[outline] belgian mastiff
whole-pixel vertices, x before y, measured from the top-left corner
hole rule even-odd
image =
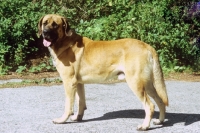
[[[64,85],[66,98],[64,114],[59,118],[54,119],[53,122],[57,124],[65,123],[73,113],[73,108],[76,95],[78,106],[78,112],[70,118],[75,121],[81,121],[86,107],[85,97],[84,84],[97,83],[101,83],[126,82],[133,92],[143,104],[145,111],[145,118],[143,123],[136,128],[139,130],[148,130],[154,111],[154,105],[150,100],[149,96],[153,98],[158,106],[160,111],[159,119],[157,119],[153,124],[162,124],[165,118],[165,108],[168,104],[168,98],[164,81],[162,71],[160,67],[158,56],[155,50],[149,45],[141,41],[134,39],[124,39],[109,41],[94,41],[86,37],[82,37],[71,30],[66,18],[52,13],[41,18],[38,25],[39,32],[43,37],[43,45],[48,48],[52,56],[56,68],[59,73]]]

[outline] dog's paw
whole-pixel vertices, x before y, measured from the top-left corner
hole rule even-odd
[[[73,115],[73,117],[72,115],[70,119],[73,121],[82,121],[83,115]]]
[[[137,128],[138,131],[145,131],[149,128],[147,127],[142,125],[138,125]]]
[[[61,124],[65,123],[66,120],[65,120],[61,118],[55,118],[55,120],[54,118],[52,122],[55,124]]]
[[[153,124],[156,125],[162,125],[163,123],[163,121],[158,120],[160,119],[155,119],[154,121],[153,119]]]

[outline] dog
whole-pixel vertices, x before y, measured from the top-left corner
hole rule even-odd
[[[55,14],[49,14],[44,16],[39,20],[38,27],[39,33],[43,38],[43,45],[48,48],[53,59],[54,64],[59,73],[64,85],[65,93],[66,97],[64,114],[59,118],[54,119],[52,123],[61,124],[66,122],[70,116],[72,121],[81,121],[83,117],[86,106],[84,84],[99,83],[109,83],[126,82],[133,92],[143,104],[146,116],[143,123],[137,126],[137,130],[147,130],[150,126],[150,122],[154,113],[154,106],[149,97],[152,97],[158,106],[160,111],[159,119],[154,120],[154,124],[160,124],[164,123],[166,106],[168,106],[168,97],[162,71],[159,62],[158,56],[154,48],[147,44],[139,40],[126,38],[124,39],[108,41],[95,41],[85,37],[83,37],[72,31],[66,18]],[[76,114],[73,113],[73,109],[75,97],[78,105],[78,110]]]

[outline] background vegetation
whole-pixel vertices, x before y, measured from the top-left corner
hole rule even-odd
[[[54,70],[50,61],[48,51],[43,46],[41,37],[37,37],[37,24],[39,19],[45,14],[54,13],[66,16],[72,28],[74,28],[77,33],[95,40],[110,40],[124,38],[135,38],[147,42],[155,48],[159,54],[160,60],[163,70],[168,71],[182,71],[186,70],[199,71],[200,69],[200,3],[194,0],[112,0],[68,0],[64,1],[60,0],[7,0],[1,1],[0,10],[0,17],[1,21],[0,26],[0,75],[15,71],[19,73],[30,71],[31,72],[50,71]],[[38,65],[34,66],[31,61],[33,59],[37,59],[41,59]]]

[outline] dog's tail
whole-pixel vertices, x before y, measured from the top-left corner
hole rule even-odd
[[[163,73],[161,69],[160,62],[159,64],[159,59],[156,51],[154,50],[156,49],[152,49],[153,51],[151,52],[153,57],[153,63],[152,61],[153,65],[152,63],[153,67],[153,83],[155,88],[158,95],[162,100],[165,105],[168,106],[169,102],[168,104],[168,97],[166,88],[164,80]]]

